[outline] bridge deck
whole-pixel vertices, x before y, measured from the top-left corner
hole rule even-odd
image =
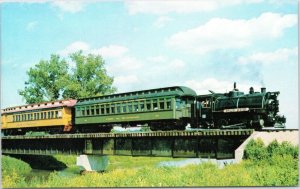
[[[185,137],[208,136],[232,136],[237,135],[235,136],[244,135],[248,135],[252,134],[254,130],[252,129],[237,129],[227,130],[213,129],[209,130],[205,129],[207,130],[203,130],[181,131],[166,131],[144,132],[133,132],[123,133],[125,132],[119,133],[101,133],[69,134],[56,134],[52,135],[34,136],[25,136],[27,135],[19,136],[3,136],[2,139],[5,140],[20,139],[24,140],[29,139],[48,139],[59,138],[63,139],[70,138],[121,138],[144,137]]]

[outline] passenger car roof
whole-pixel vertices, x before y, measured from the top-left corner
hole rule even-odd
[[[62,100],[46,102],[37,103],[33,104],[29,104],[20,106],[9,107],[1,110],[1,114],[10,113],[21,112],[35,110],[42,109],[46,109],[58,107],[63,107],[67,106],[68,107],[72,107],[76,104],[77,100],[71,99],[67,99],[69,100]]]
[[[122,101],[138,99],[145,98],[159,97],[168,96],[188,96],[195,97],[197,93],[193,90],[187,87],[181,86],[174,86],[172,87],[168,87],[162,88],[152,89],[137,91],[123,93],[119,93],[110,95],[98,96],[87,98],[78,99],[77,105],[91,104],[98,103],[109,102],[118,101]]]

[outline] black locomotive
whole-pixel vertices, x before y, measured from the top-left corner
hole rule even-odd
[[[228,93],[223,94],[219,93],[215,93],[210,90],[211,94],[197,96],[197,113],[199,116],[198,121],[201,128],[241,128],[245,127],[248,128],[261,129],[265,127],[285,127],[286,117],[278,115],[279,109],[279,105],[278,96],[280,92],[266,92],[266,88],[261,88],[261,92],[254,92],[253,86],[251,87],[248,94],[244,94],[244,92],[240,92],[236,87],[236,83],[234,83],[234,89]]]

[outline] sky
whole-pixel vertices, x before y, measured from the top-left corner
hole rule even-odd
[[[287,117],[286,128],[298,128],[298,19],[297,0],[164,0],[98,1],[94,0],[86,1],[40,1],[2,0],[0,4],[1,8],[1,108],[25,104],[25,102],[17,91],[25,87],[24,83],[28,78],[25,72],[41,60],[48,60],[51,54],[57,54],[66,59],[72,67],[68,54],[81,50],[86,54],[90,53],[100,55],[104,58],[108,75],[115,77],[113,85],[117,87],[118,92],[123,92],[172,86],[187,86],[195,90],[199,94],[209,94],[208,90],[223,93],[232,90],[233,82],[237,82],[237,88],[247,94],[252,85],[257,92],[262,87],[266,87],[268,91],[280,91],[280,113]]]

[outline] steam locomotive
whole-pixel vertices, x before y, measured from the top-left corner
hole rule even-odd
[[[213,94],[201,95],[197,96],[197,102],[201,103],[199,110],[199,122],[201,127],[208,128],[240,128],[244,127],[249,128],[253,128],[258,130],[264,127],[285,127],[286,117],[278,115],[279,109],[279,103],[278,96],[280,92],[266,92],[266,88],[261,88],[261,92],[254,92],[253,86],[251,87],[248,94],[244,94],[244,92],[240,92],[236,87],[236,83],[234,83],[234,89],[228,93],[223,94],[211,92]]]
[[[251,86],[249,94],[245,94],[237,89],[234,82],[234,89],[228,93],[214,93],[212,90],[210,94],[201,95],[197,95],[195,91],[187,87],[179,86],[170,87],[123,93],[79,99],[61,100],[57,101],[32,104],[7,108],[2,110],[2,119],[1,130],[4,135],[21,135],[30,132],[42,131],[49,133],[76,133],[99,132],[110,132],[114,126],[120,126],[124,127],[148,125],[152,131],[163,130],[184,130],[188,124],[191,128],[214,129],[251,128],[258,130],[267,127],[285,127],[286,117],[278,115],[279,109],[278,92],[266,92],[266,88],[262,88],[260,92],[255,92]]]

